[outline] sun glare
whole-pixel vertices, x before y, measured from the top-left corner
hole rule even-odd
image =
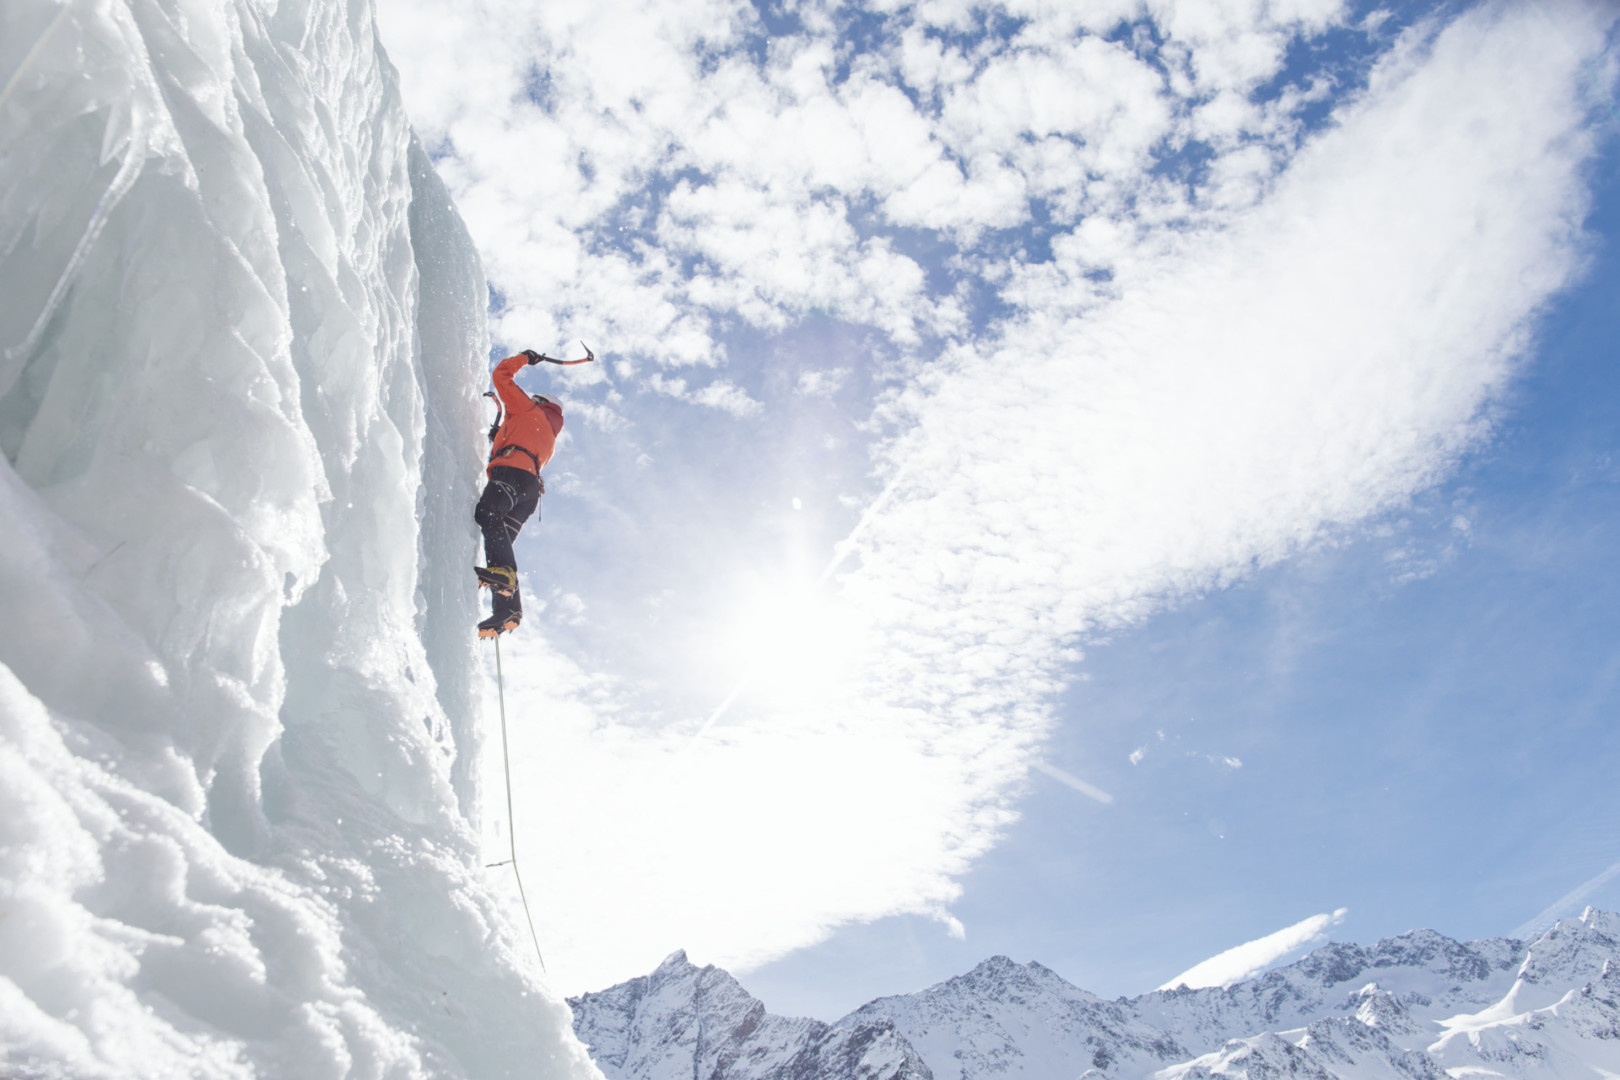
[[[856,651],[857,628],[851,615],[832,597],[810,584],[757,588],[738,608],[722,641],[722,665],[749,697],[769,699],[776,704],[791,704],[834,697],[844,684]]]

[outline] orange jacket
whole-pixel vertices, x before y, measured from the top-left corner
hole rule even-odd
[[[515,384],[515,372],[528,364],[526,356],[519,354],[504,359],[494,370],[493,379],[497,395],[506,413],[492,446],[487,473],[498,465],[522,469],[538,475],[553,455],[556,438],[564,426],[562,410],[556,403],[537,404]]]

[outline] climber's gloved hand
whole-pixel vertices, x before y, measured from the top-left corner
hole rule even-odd
[[[543,356],[531,349],[524,349],[521,354],[525,356],[529,365],[537,364],[543,360]]]

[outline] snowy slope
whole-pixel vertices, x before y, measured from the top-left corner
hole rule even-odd
[[[1525,957],[1524,943],[1501,939],[1461,943],[1429,930],[1418,930],[1365,947],[1335,942],[1316,950],[1302,960],[1229,987],[1153,992],[1135,1000],[1134,1012],[1145,1021],[1171,1032],[1188,1047],[1206,1049],[1238,1035],[1297,1027],[1328,1015],[1347,1015],[1363,1007],[1360,991],[1371,983],[1400,1001],[1416,1023],[1472,1010],[1499,999],[1508,992]],[[1367,1008],[1385,1008],[1376,1002]]]
[[[486,884],[477,849],[479,714],[465,573],[475,551],[469,513],[478,477],[485,287],[476,252],[407,124],[366,0],[7,0],[0,13],[0,695],[0,1075],[96,1077],[584,1077],[598,1075]]]
[[[1425,930],[1363,946],[1332,944],[1291,965],[1225,988],[1160,992],[1109,1002],[1078,989],[1041,965],[994,957],[967,974],[915,993],[877,999],[830,1027],[827,1037],[883,1027],[922,1062],[933,1080],[1109,1078],[1113,1080],[1201,1080],[1208,1077],[1305,1077],[1321,1080],[1436,1080],[1442,1077],[1599,1077],[1620,1075],[1620,916],[1589,910],[1582,918],[1565,920],[1531,943],[1497,939],[1463,944]],[[699,1075],[708,1080],[759,1080],[781,1076],[835,1080],[882,1075],[827,1062],[820,1071],[781,1072],[777,1062],[805,1041],[808,1021],[773,1018],[722,971],[692,968],[679,953],[650,977],[576,1000],[576,1028],[612,1080],[652,1080]],[[744,1030],[750,1054],[703,1054],[692,1032]]]
[[[667,958],[653,973],[602,992],[571,999],[578,1035],[590,1045],[593,1057],[611,1080],[689,1080],[693,1078],[747,1077],[762,1080],[809,1080],[820,1077],[858,1077],[862,1080],[932,1080],[917,1054],[887,1021],[842,1023],[836,1027],[814,1020],[772,1016],[728,974],[712,966],[697,968],[679,951]]]
[[[1192,1054],[1165,1032],[1141,1023],[1127,1005],[1102,999],[1077,988],[1037,963],[1020,965],[1000,955],[985,961],[968,973],[914,994],[879,999],[854,1012],[848,1020],[887,1018],[916,1046],[938,1080],[986,1076],[1074,1076],[1093,1066],[1113,1070],[1128,1062],[1139,1072],[1184,1060]]]

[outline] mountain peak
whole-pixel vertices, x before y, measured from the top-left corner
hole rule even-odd
[[[678,949],[671,953],[658,965],[653,974],[656,976],[669,974],[686,969],[696,968],[689,960],[687,954],[684,949]]]
[[[655,971],[605,990],[570,999],[576,1032],[609,1080],[665,1080],[672,1077],[748,1077],[752,1080],[809,1080],[813,1078],[858,1077],[862,1080],[934,1080],[918,1054],[889,1020],[845,1022],[835,1026],[816,1020],[773,1016],[727,972],[712,965],[697,968],[680,949],[666,958]]]
[[[986,959],[975,966],[968,974],[1002,974],[1024,970],[1024,966],[1014,961],[1005,955],[997,954]]]
[[[1544,1055],[1559,1075],[1574,1075],[1613,1052],[1604,1033],[1620,1030],[1620,918],[1591,910],[1528,943],[1499,938],[1462,943],[1431,930],[1417,930],[1365,946],[1331,943],[1298,962],[1228,987],[1150,993],[1105,1002],[1039,964],[992,955],[965,973],[917,992],[875,999],[833,1025],[773,1016],[719,967],[693,968],[679,952],[659,967],[677,978],[645,977],[576,1001],[576,1029],[610,1080],[657,1080],[698,1075],[710,1080],[1028,1080],[1074,1077],[1144,1080],[1155,1075],[1218,1075],[1241,1070],[1321,1077],[1348,1075],[1433,1078],[1493,1061],[1492,1054]]]

